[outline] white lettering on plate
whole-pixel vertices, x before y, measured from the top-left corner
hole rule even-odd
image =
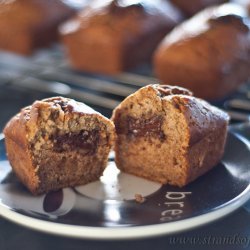
[[[185,206],[185,200],[186,196],[192,194],[192,192],[167,192],[165,196],[166,200],[164,203],[164,205],[168,208],[161,212],[161,216],[160,221],[165,222],[171,221],[174,220],[181,218],[181,215]]]

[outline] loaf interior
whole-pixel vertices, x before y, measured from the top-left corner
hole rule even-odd
[[[67,113],[66,107],[61,104],[54,108],[39,110],[36,122],[39,129],[35,129],[32,125],[28,134],[29,148],[32,155],[32,160],[35,171],[38,176],[40,181],[37,193],[45,192],[48,190],[55,190],[62,187],[73,186],[87,183],[96,180],[101,176],[106,164],[108,155],[110,148],[110,135],[107,131],[107,125],[100,120],[98,116],[92,114],[72,113]]]
[[[177,185],[184,185],[187,177],[187,168],[186,155],[189,137],[187,123],[182,113],[178,111],[171,101],[165,100],[163,101],[160,97],[154,98],[155,93],[145,89],[128,100],[125,105],[117,109],[113,117],[118,136],[115,148],[116,154],[116,162],[119,168],[123,171],[162,183],[167,183]]]

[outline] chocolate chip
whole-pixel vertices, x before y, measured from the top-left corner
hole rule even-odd
[[[163,117],[161,116],[153,116],[153,117],[146,119],[141,119],[143,118],[137,119],[132,117],[128,117],[127,120],[127,129],[126,133],[131,137],[144,137],[142,136],[149,137],[156,137],[162,141],[163,141],[167,138],[163,132],[161,127],[163,122]]]
[[[99,140],[99,131],[97,130],[93,130],[89,131],[85,130],[83,130],[79,133],[69,133],[61,135],[53,135],[50,139],[55,142],[54,143],[53,150],[56,152],[62,152],[68,150],[84,149],[88,151],[88,154],[93,154],[96,152],[97,144]]]

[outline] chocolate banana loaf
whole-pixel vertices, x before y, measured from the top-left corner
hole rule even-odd
[[[106,166],[108,155],[114,140],[114,126],[111,121],[84,104],[73,100],[60,97],[57,97],[35,102],[30,106],[21,110],[21,112],[11,119],[4,129],[6,148],[9,161],[14,171],[23,184],[35,195],[66,187],[74,186],[84,184],[98,179],[102,174]]]
[[[189,183],[213,168],[220,160],[223,155],[227,132],[227,127],[229,118],[227,114],[215,107],[200,99],[193,97],[191,92],[183,88],[172,86],[155,84],[144,87],[128,97],[114,110],[112,118],[115,124],[117,136],[115,144],[115,160],[118,168],[122,171],[142,177],[147,179],[165,184],[171,184],[181,187]]]
[[[85,9],[74,18],[61,26],[60,31],[62,39],[68,53],[69,59],[72,65],[76,69],[94,73],[115,74],[135,66],[142,62],[148,62],[151,58],[153,51],[162,39],[181,19],[180,13],[169,3],[157,0],[140,0],[132,2],[127,0],[111,0],[109,1],[94,1],[89,7]]]
[[[76,13],[75,11],[60,0],[5,0],[0,2],[0,49],[11,51],[26,55],[31,54],[35,49],[48,46],[58,39],[58,30],[57,32],[58,25]]]
[[[243,83],[247,81],[250,76],[250,37],[249,22],[246,11],[241,7],[235,4],[226,4],[216,7],[211,7],[201,12],[189,20],[185,21],[168,34],[156,50],[154,57],[154,70],[157,77],[164,83],[177,84],[190,89],[196,96],[210,100],[218,100],[224,98],[232,93]]]

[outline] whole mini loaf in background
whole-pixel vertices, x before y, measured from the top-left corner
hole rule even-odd
[[[250,40],[249,21],[246,11],[238,5],[230,4],[226,4],[216,7],[210,7],[199,13],[191,19],[184,22],[178,26],[169,34],[165,38],[156,51],[154,57],[154,70],[158,78],[165,83],[178,84],[193,91],[196,96],[211,100],[215,100],[223,98],[235,91],[241,84],[247,81],[250,76]]]
[[[142,0],[133,2],[126,0],[112,0],[108,1],[95,1],[91,4],[74,18],[61,26],[60,31],[62,36],[62,40],[66,48],[68,56],[73,67],[78,70],[96,73],[113,74],[130,69],[141,63],[149,62],[153,52],[158,44],[169,31],[178,23],[182,20],[180,13],[171,4],[158,0]]]
[[[5,0],[0,2],[0,49],[22,54],[27,55],[32,53],[35,49],[48,46],[53,42],[57,41],[58,37],[58,25],[76,13],[74,10],[59,0]]]

